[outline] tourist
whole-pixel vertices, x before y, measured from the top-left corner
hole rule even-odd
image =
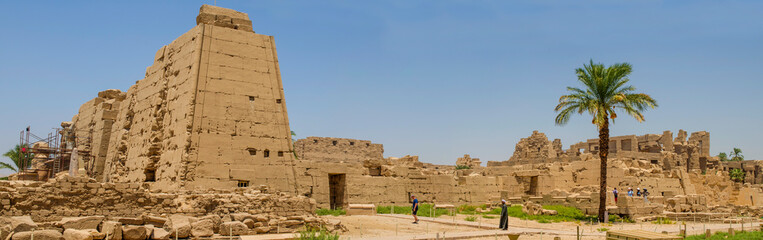
[[[499,228],[503,230],[507,230],[508,228],[508,216],[506,200],[502,200],[501,211],[500,215]]]
[[[636,196],[639,197],[640,197],[642,193],[641,192],[640,188],[637,188]]]
[[[632,197],[633,197],[633,193],[634,195],[632,188],[629,187],[628,189],[627,196]]]
[[[618,200],[618,193],[619,193],[617,189],[618,188],[614,188],[613,192],[614,198],[615,203],[617,204]]]
[[[648,203],[648,199],[647,198],[649,194],[646,188],[644,188],[643,191],[642,196],[643,194],[644,202],[647,203]]]
[[[413,199],[412,202],[412,214],[415,220],[413,223],[414,224],[418,224],[419,219],[418,221],[417,213],[419,206],[419,202],[416,197],[417,196],[412,195],[411,198]]]

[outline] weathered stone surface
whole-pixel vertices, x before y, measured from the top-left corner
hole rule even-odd
[[[122,228],[122,235],[123,239],[128,240],[144,240],[148,237],[146,228],[143,226],[128,225],[124,225]]]
[[[102,240],[106,238],[106,234],[102,233],[95,229],[87,229],[83,231],[85,231],[88,232],[91,236],[93,240]]]
[[[100,231],[102,233],[106,235],[106,240],[121,240],[122,238],[122,224],[121,222],[109,221],[104,221],[101,226]]]
[[[63,238],[66,240],[93,240],[93,238],[89,232],[85,230],[80,230],[72,228],[69,228],[63,231]]]
[[[54,230],[36,230],[34,231],[29,231],[12,234],[12,240],[32,240],[32,235],[34,235],[34,240],[64,240],[62,233]]]
[[[160,226],[160,227],[165,225],[165,221],[166,222],[169,220],[166,218],[151,216],[143,215],[142,218],[144,224],[149,225]]]
[[[169,225],[164,226],[167,227],[167,231],[169,231],[171,236],[174,237],[176,233],[178,238],[186,238],[190,236],[192,228],[189,219],[191,217],[180,215],[171,215],[169,218]]]
[[[105,218],[102,216],[88,216],[86,217],[70,217],[64,218],[60,221],[60,225],[65,229],[81,229],[79,230],[86,229],[97,229],[100,224]]]
[[[254,228],[255,222],[254,220],[250,219],[246,219],[242,222],[249,228]]]
[[[121,217],[117,219],[118,222],[127,225],[143,225],[143,223],[144,223],[142,218],[135,218]]]
[[[482,162],[478,159],[480,158],[471,158],[469,154],[465,154],[462,158],[458,158],[456,162],[456,165],[459,166],[466,166],[472,168],[480,167]]]
[[[248,232],[248,228],[244,223],[237,221],[233,221],[231,222],[225,222],[220,225],[220,234],[224,236],[235,236],[244,235]]]
[[[271,229],[271,227],[267,226],[261,226],[263,227],[258,227],[254,228],[254,230],[257,234],[261,234],[268,233]]]
[[[213,225],[213,229],[214,233],[218,233],[219,231],[219,227],[222,222],[222,220],[220,216],[216,215],[209,215],[204,217],[203,217],[199,220],[208,220],[212,221]]]
[[[7,226],[9,231],[16,232],[23,232],[38,228],[38,225],[34,222],[30,216],[18,216],[16,217],[0,217],[0,226]]]
[[[214,235],[214,222],[210,219],[205,219],[194,222],[191,226],[191,235],[195,237],[208,237]]]
[[[164,229],[162,228],[158,228],[154,227],[150,238],[153,240],[166,240],[170,239],[170,233]]]

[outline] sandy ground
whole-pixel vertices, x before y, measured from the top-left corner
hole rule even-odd
[[[323,216],[331,219],[335,219],[339,220],[347,227],[349,231],[341,235],[343,239],[348,237],[353,239],[363,237],[405,236],[440,232],[444,233],[474,231],[480,230],[477,228],[468,227],[462,226],[459,227],[424,221],[420,221],[419,224],[413,224],[413,218],[408,219],[394,218],[379,216],[340,216],[336,217],[330,216]]]
[[[421,237],[427,234],[441,233],[447,236],[463,232],[486,231],[485,226],[497,226],[498,218],[490,219],[478,217],[474,222],[464,221],[468,215],[448,216],[441,216],[436,220],[452,223],[448,224],[431,222],[425,217],[417,224],[412,224],[413,219],[409,216],[397,215],[393,217],[376,215],[378,216],[342,216],[329,218],[340,220],[350,230],[341,235],[341,239],[383,238],[398,239],[408,239],[416,237]],[[575,234],[578,227],[583,231],[584,239],[604,239],[604,232],[598,231],[599,228],[606,228],[610,230],[633,229],[640,229],[655,232],[667,231],[671,235],[678,235],[680,224],[627,223],[607,224],[602,225],[583,223],[566,222],[556,223],[541,223],[514,218],[509,219],[509,232],[522,232],[521,240],[541,239],[553,240],[555,236],[565,240],[576,239]],[[761,222],[747,222],[743,224],[685,222],[689,235],[703,234],[707,228],[714,232],[725,231],[730,227],[740,230],[760,229]],[[505,237],[496,237],[480,237],[471,239],[509,239]],[[450,225],[459,222],[458,226]]]

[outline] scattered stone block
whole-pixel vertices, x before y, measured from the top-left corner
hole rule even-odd
[[[80,230],[72,228],[67,228],[69,229],[64,230],[63,235],[64,240],[93,240],[93,238],[89,232],[84,230]]]

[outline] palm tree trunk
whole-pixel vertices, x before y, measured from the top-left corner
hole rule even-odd
[[[608,118],[605,116],[605,120],[599,130],[599,154],[601,163],[600,168],[600,185],[598,217],[599,221],[603,223],[604,219],[604,215],[606,210],[607,181],[607,162],[609,143],[609,137]]]

